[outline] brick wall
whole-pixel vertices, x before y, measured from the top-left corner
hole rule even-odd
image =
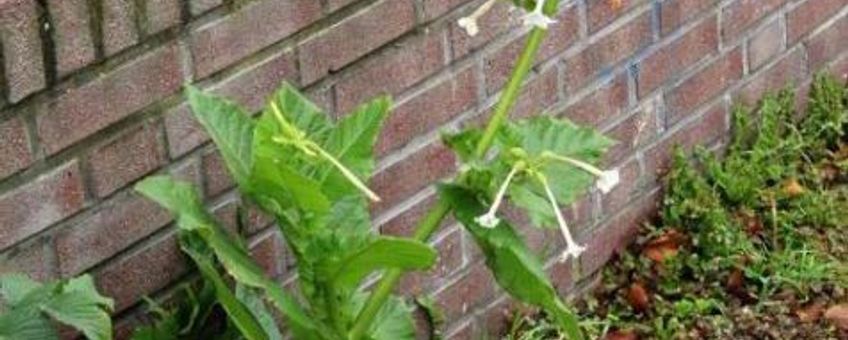
[[[360,102],[381,92],[393,95],[397,103],[378,144],[379,166],[371,185],[386,200],[372,209],[376,224],[384,233],[409,235],[413,224],[434,200],[433,182],[450,176],[458,161],[437,141],[440,129],[480,123],[488,116],[527,34],[507,4],[500,4],[483,19],[481,35],[469,38],[456,24],[456,19],[471,12],[481,1],[447,0],[5,0],[0,1],[1,78],[0,119],[0,271],[25,271],[39,278],[57,278],[90,271],[104,293],[116,298],[119,331],[125,331],[144,307],[137,304],[142,295],[165,296],[174,282],[192,276],[177,247],[169,214],[131,191],[132,183],[151,173],[170,173],[199,184],[210,207],[231,226],[239,200],[219,155],[191,115],[180,93],[181,84],[193,83],[258,109],[268,94],[284,79],[296,84],[336,117]],[[620,141],[605,162],[622,169],[623,183],[609,195],[591,194],[565,210],[590,250],[578,263],[556,264],[551,257],[548,267],[562,293],[575,292],[606,261],[615,247],[625,242],[637,223],[650,214],[659,195],[658,177],[674,144],[718,146],[725,138],[732,101],[755,102],[759,95],[793,81],[803,92],[815,70],[828,68],[844,77],[848,72],[848,0],[566,0],[538,58],[513,116],[529,116],[543,110],[600,128]],[[404,292],[433,295],[448,315],[445,333],[460,338],[499,329],[511,302],[496,288],[468,236],[453,223],[447,223],[433,240],[442,256],[432,273],[410,275],[401,288]],[[269,273],[287,282],[292,280],[293,264],[282,239],[266,218],[253,212],[247,234],[254,254]],[[527,239],[538,249],[561,248],[556,235],[528,230]]]

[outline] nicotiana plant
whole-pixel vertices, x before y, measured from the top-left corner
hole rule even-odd
[[[529,250],[512,224],[498,217],[498,210],[506,198],[526,212],[536,227],[559,227],[567,244],[561,259],[578,258],[585,248],[574,240],[559,207],[572,202],[592,184],[605,193],[618,183],[618,172],[598,169],[595,165],[612,142],[594,130],[545,115],[518,121],[506,121],[558,5],[556,0],[513,2],[526,12],[524,21],[531,29],[526,45],[485,129],[469,128],[442,138],[464,163],[455,181],[439,185],[439,202],[422,220],[412,238],[398,238],[374,234],[367,203],[381,199],[365,185],[374,168],[373,144],[392,104],[387,97],[376,98],[335,122],[290,85],[284,84],[272,97],[256,121],[238,105],[188,87],[187,94],[193,112],[217,146],[242,195],[274,218],[297,262],[297,297],[291,295],[253,263],[243,242],[226,232],[205,208],[193,185],[164,177],[151,177],[137,184],[137,190],[172,211],[177,218],[182,249],[193,259],[200,273],[212,289],[218,302],[243,337],[250,339],[279,339],[283,337],[273,315],[283,315],[286,328],[297,339],[412,339],[415,334],[410,306],[391,292],[406,271],[430,269],[438,254],[427,242],[450,211],[461,222],[485,254],[487,264],[500,286],[516,299],[544,308],[571,339],[582,339],[575,316],[557,295],[538,257]],[[494,3],[489,1],[459,23],[474,35],[479,29],[475,20]],[[370,291],[361,287],[372,274],[379,274],[379,280]]]

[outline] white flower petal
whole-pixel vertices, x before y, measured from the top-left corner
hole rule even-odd
[[[469,36],[476,36],[479,32],[479,28],[476,21],[476,18],[470,17],[464,17],[459,19],[457,23],[460,27],[464,29]]]
[[[620,175],[618,169],[604,171],[598,178],[596,184],[599,190],[605,194],[610,192],[620,181]]]
[[[564,262],[568,260],[571,257],[578,259],[580,256],[586,249],[585,247],[577,244],[566,245],[566,248],[560,256],[559,261]]]
[[[536,27],[543,29],[547,29],[550,25],[556,23],[556,21],[548,17],[542,13],[536,11],[529,13],[523,17],[523,21],[525,26],[529,26]]]
[[[493,228],[497,226],[500,222],[500,219],[495,216],[495,214],[487,213],[486,214],[475,217],[474,221],[483,227],[488,228]]]

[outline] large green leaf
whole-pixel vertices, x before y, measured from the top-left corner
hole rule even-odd
[[[475,221],[476,217],[485,213],[488,209],[480,203],[472,192],[457,186],[444,185],[440,189],[441,195],[452,205],[456,217],[472,235],[486,257],[486,263],[494,275],[499,285],[514,297],[522,301],[539,306],[544,308],[558,320],[561,327],[571,339],[583,339],[576,318],[562,303],[544,271],[541,262],[527,248],[524,241],[507,222],[503,221],[494,228],[486,228],[478,225]]]
[[[409,306],[401,299],[397,297],[390,297],[380,311],[375,319],[376,320],[369,332],[370,338],[376,340],[392,340],[415,339],[416,334],[415,329],[415,324],[412,315],[413,309]]]
[[[326,138],[327,134],[333,125],[328,119],[326,114],[295,88],[285,81],[281,87],[275,94],[272,99],[273,103],[278,107],[283,115],[294,125],[306,134],[308,138],[321,144]]]
[[[188,97],[189,103],[197,119],[204,127],[218,148],[233,177],[239,185],[244,185],[250,173],[252,158],[251,154],[253,138],[254,123],[245,110],[234,103],[205,93],[189,85],[186,90]]]
[[[270,340],[281,340],[283,338],[273,317],[266,307],[265,303],[260,295],[262,293],[254,288],[250,288],[237,283],[236,285],[235,292],[236,298],[245,305],[259,323],[268,336]]]
[[[360,106],[352,113],[340,120],[335,128],[330,131],[326,142],[321,146],[361,179],[366,180],[370,177],[374,166],[373,147],[383,122],[391,106],[391,100],[387,97],[381,97]],[[333,198],[343,196],[357,191],[338,170],[328,166],[323,168],[318,177],[324,191]]]
[[[58,334],[49,320],[43,316],[36,306],[28,306],[26,307],[17,309],[0,315],[0,339],[5,340],[25,339],[30,340],[52,340],[59,339]]]
[[[69,325],[83,332],[87,338],[96,340],[105,339],[112,339],[112,331],[109,313],[97,302],[101,297],[98,295],[93,295],[80,291],[73,291],[60,294],[41,307],[43,311],[59,322]]]
[[[31,279],[25,275],[16,273],[1,275],[0,278],[0,295],[7,305],[14,306],[21,302],[29,293],[39,288],[42,285]]]
[[[365,276],[379,269],[394,268],[407,270],[426,269],[433,265],[437,257],[437,253],[432,247],[420,242],[408,239],[396,238],[383,236],[375,240],[359,251],[350,255],[338,264],[338,267],[332,270],[332,279],[337,287],[352,287],[357,285]]]

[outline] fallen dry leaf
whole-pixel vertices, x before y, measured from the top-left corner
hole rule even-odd
[[[638,340],[639,336],[635,332],[631,330],[617,330],[607,334],[604,339],[607,340]]]
[[[609,4],[611,8],[611,9],[615,11],[620,9],[623,5],[623,1],[621,0],[609,0]]]
[[[798,181],[796,178],[790,178],[785,180],[782,185],[782,189],[783,193],[790,197],[795,197],[799,196],[805,192],[806,190]]]
[[[644,249],[644,255],[655,262],[662,263],[668,258],[676,256],[679,250],[679,248],[684,239],[683,235],[675,229],[671,229],[662,235],[647,243]]]
[[[824,313],[824,317],[837,327],[843,330],[848,331],[848,304],[843,304],[839,305],[835,305],[827,309],[828,310]]]
[[[733,270],[729,276],[726,284],[726,288],[731,292],[738,292],[744,290],[744,275],[742,270],[737,268]]]
[[[804,306],[796,310],[795,313],[801,322],[810,323],[818,321],[824,313],[825,304],[819,301],[815,301]]]
[[[649,299],[650,299],[649,295],[646,289],[642,284],[638,282],[633,282],[628,289],[627,296],[628,301],[633,309],[638,312],[642,312],[646,311],[649,307],[650,303]]]

